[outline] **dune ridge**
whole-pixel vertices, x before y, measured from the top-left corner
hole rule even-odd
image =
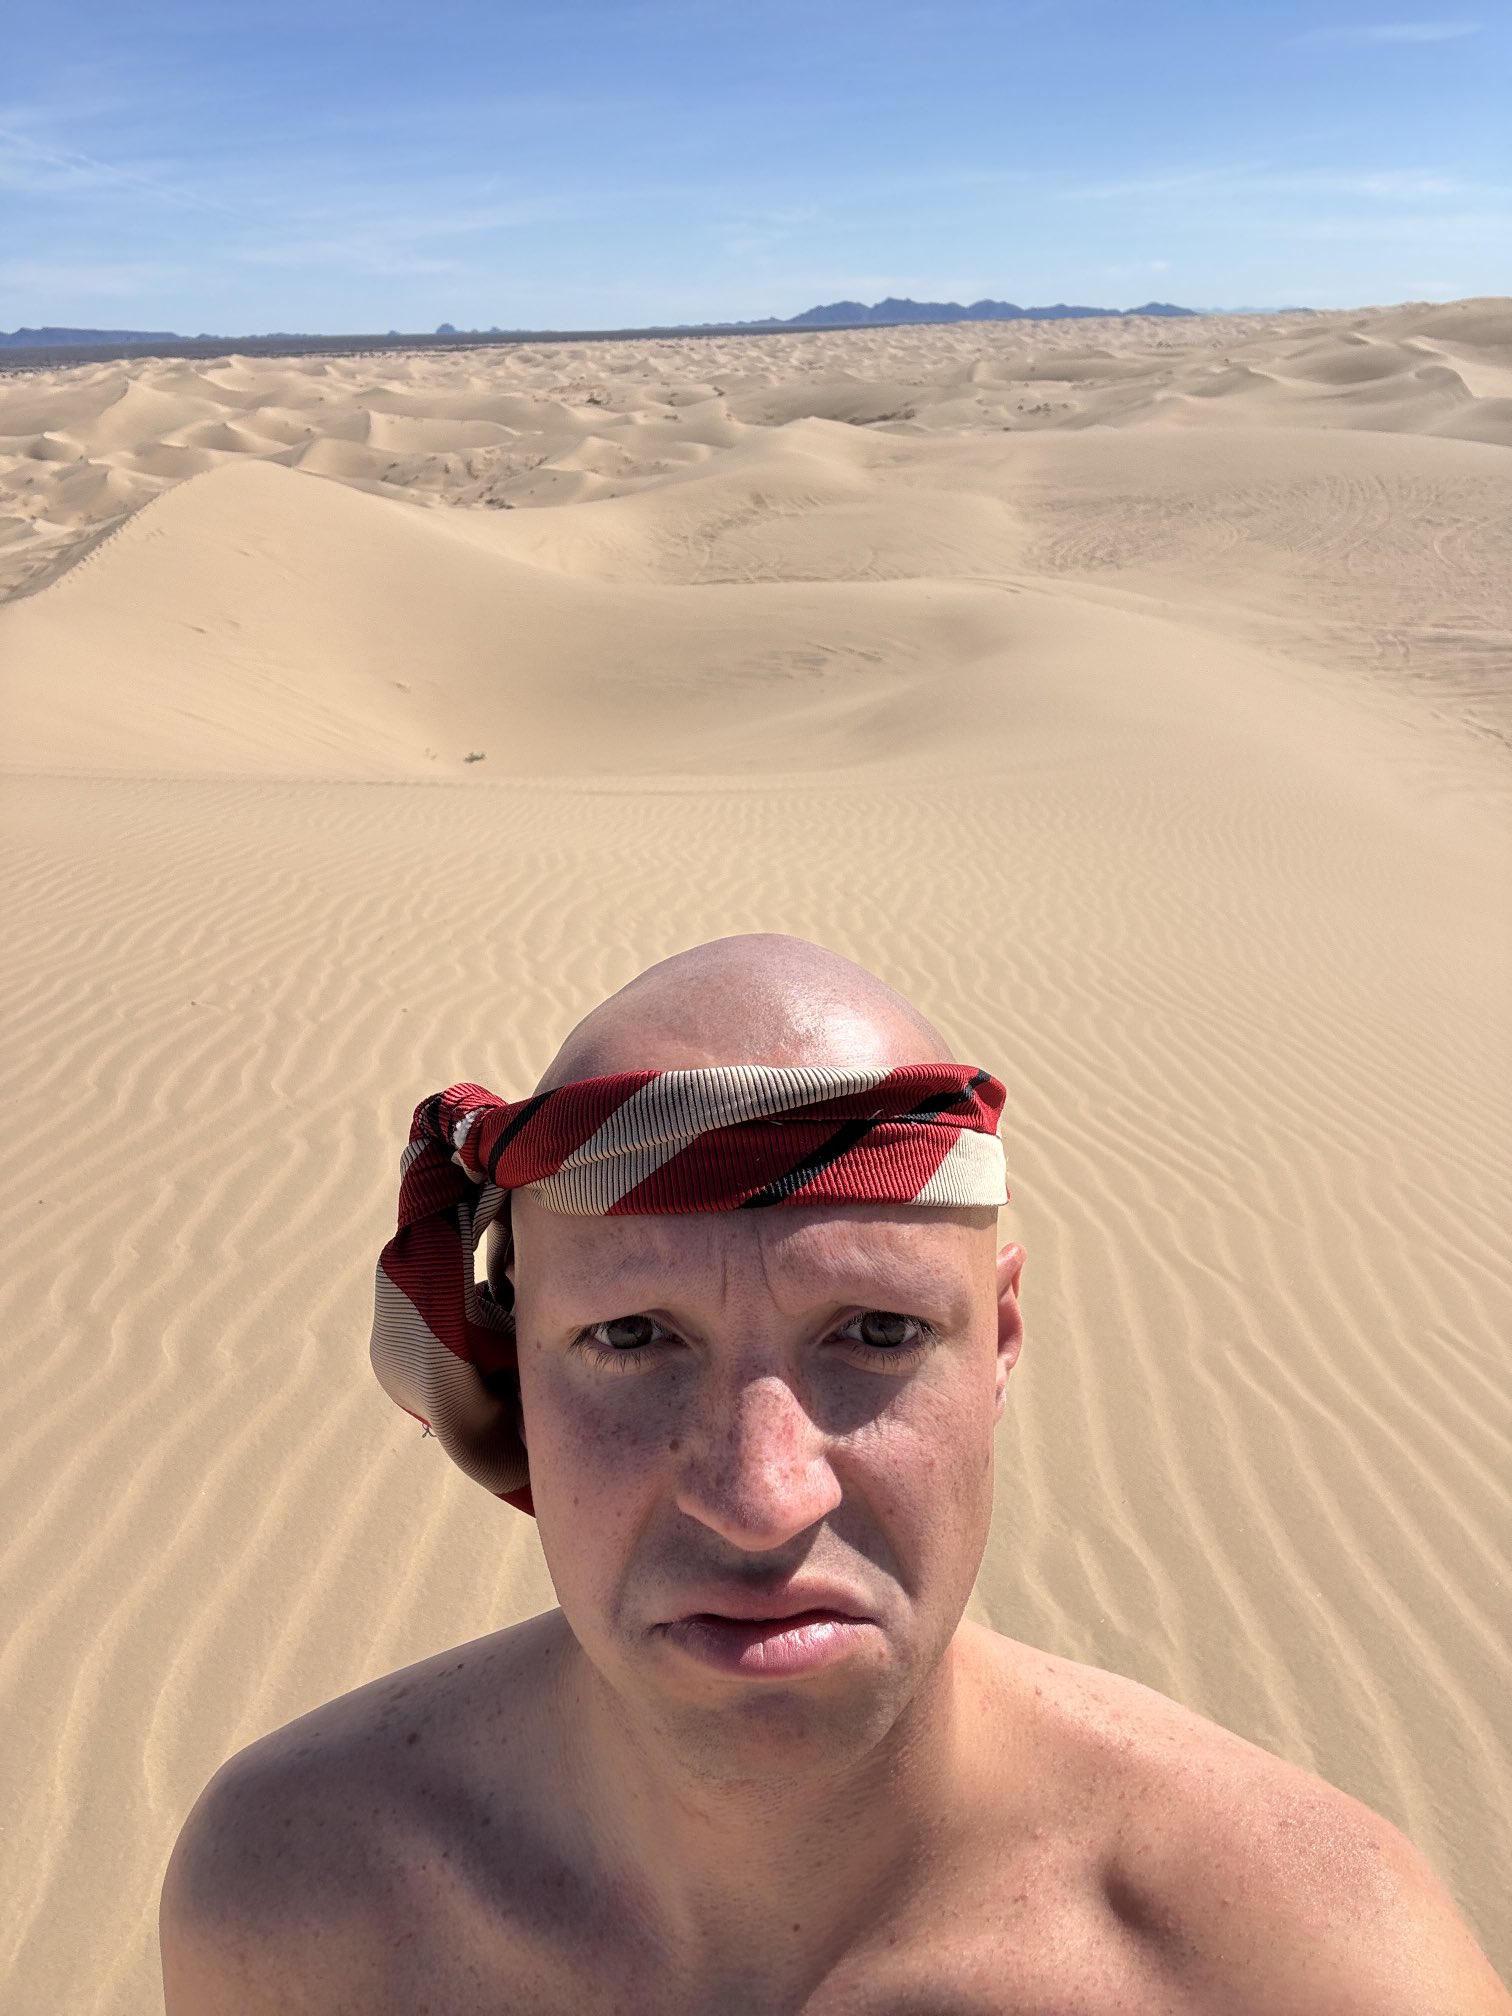
[[[510,506],[594,498],[647,484],[735,445],[750,431],[811,417],[912,435],[1260,424],[1434,435],[1506,445],[1512,440],[1512,350],[1503,303],[1472,300],[1440,306],[1307,315],[991,324],[505,347],[495,351],[401,353],[374,358],[143,360],[0,374],[0,592],[14,593],[52,580],[96,534],[176,483],[241,456],[275,460],[416,501]]]
[[[1328,1776],[1409,1830],[1505,1971],[1512,1965],[1512,1775],[1499,1718],[1506,1666],[1506,1340],[1512,1333],[1512,965],[1505,544],[1512,489],[1495,410],[1512,311],[1462,304],[1197,335],[1127,331],[1110,359],[1036,329],[1032,355],[994,327],[590,349],[413,360],[109,367],[0,381],[0,423],[49,501],[18,545],[1,622],[6,967],[0,1305],[10,1424],[0,1468],[0,1699],[7,1854],[0,1965],[21,2010],[157,2010],[153,1914],[162,1865],[191,1798],[228,1752],[337,1691],[553,1601],[531,1523],[488,1503],[380,1393],[364,1360],[371,1279],[413,1101],[456,1077],[527,1088],[575,1017],[649,961],[706,935],[763,927],[811,935],[877,968],[1008,1084],[1009,1229],[1026,1247],[1026,1347],[1001,1435],[998,1510],[971,1611],[1016,1636],[1129,1673]],[[1441,350],[1472,403],[1423,376]]]

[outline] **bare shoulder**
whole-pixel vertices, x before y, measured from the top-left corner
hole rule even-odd
[[[1030,1691],[1043,1747],[1060,1779],[1059,1795],[1097,1814],[1098,1878],[1111,1911],[1193,2005],[1243,2016],[1432,2016],[1512,2016],[1512,2003],[1446,1892],[1418,1850],[1389,1822],[1339,1789],[1136,1682],[1016,1646],[1003,1660],[1007,1684],[1020,1700]]]
[[[256,2016],[396,2007],[408,1929],[471,1821],[481,1829],[493,1825],[510,1754],[509,1734],[489,1731],[490,1774],[474,1768],[483,1730],[508,1700],[517,1731],[528,1718],[532,1683],[553,1653],[553,1612],[376,1680],[313,1711],[237,1753],[214,1775],[185,1822],[164,1878],[160,1922],[167,2016]]]

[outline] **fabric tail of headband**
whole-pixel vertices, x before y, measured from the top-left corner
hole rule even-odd
[[[880,1069],[749,1066],[629,1073],[575,1082],[512,1104],[473,1084],[461,1083],[421,1101],[402,1160],[398,1227],[377,1264],[371,1358],[384,1390],[432,1431],[456,1463],[491,1492],[525,1511],[532,1511],[525,1452],[518,1435],[513,1317],[474,1277],[476,1246],[516,1188],[553,1212],[582,1216],[682,1213],[851,1202],[994,1208],[1008,1201],[1004,1156],[996,1131],[1006,1095],[1000,1082],[983,1071],[952,1063]]]

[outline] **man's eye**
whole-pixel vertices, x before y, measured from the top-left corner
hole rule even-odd
[[[864,1313],[854,1321],[858,1341],[872,1348],[894,1350],[914,1344],[930,1334],[929,1327],[918,1319],[893,1312],[875,1310]]]
[[[616,1351],[632,1351],[651,1343],[655,1338],[657,1326],[648,1315],[632,1315],[607,1321],[596,1326],[588,1335]]]

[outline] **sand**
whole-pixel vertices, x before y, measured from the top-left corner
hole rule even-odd
[[[1512,1106],[1512,575],[1512,303],[1480,302],[1339,316],[913,329],[318,359],[111,363],[0,378],[6,1154],[0,1672],[0,1975],[6,2012],[156,2010],[155,1906],[162,1865],[192,1797],[228,1752],[338,1691],[551,1603],[533,1525],[485,1498],[380,1393],[365,1363],[372,1258],[390,1228],[397,1154],[415,1098],[454,1077],[526,1088],[575,1016],[650,960],[707,935],[763,927],[811,935],[882,971],[1008,1084],[1009,1232],[1026,1246],[1026,1347],[1001,1435],[998,1512],[972,1613],[1021,1638],[1137,1676],[1363,1797],[1421,1844],[1503,1970],[1512,1967],[1512,1773],[1504,1741]]]

